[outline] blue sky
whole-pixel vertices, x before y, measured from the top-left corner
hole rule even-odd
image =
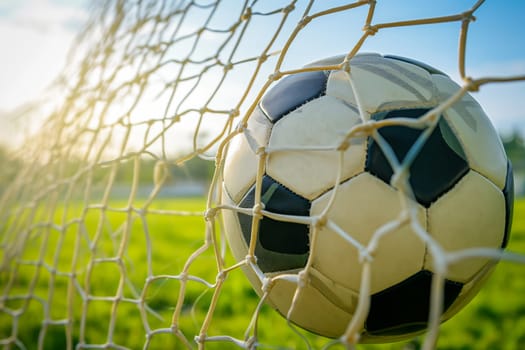
[[[65,62],[66,53],[76,33],[87,18],[87,10],[82,1],[46,0],[1,0],[0,5],[0,46],[2,50],[0,57],[0,110],[9,110],[30,99],[37,97],[44,88],[54,79]]]
[[[64,65],[66,53],[76,34],[88,16],[88,0],[0,0],[0,46],[2,50],[0,57],[0,117],[28,100],[38,98]],[[485,76],[525,74],[525,40],[523,34],[523,26],[525,22],[525,0],[488,0],[476,14],[477,19],[471,26],[468,39],[467,62],[467,74],[477,77]],[[363,50],[412,57],[435,66],[458,79],[456,56],[460,23],[445,24],[385,30],[367,40]],[[350,13],[339,14],[311,23],[301,34],[309,39],[301,41],[305,44],[293,48],[296,59],[292,59],[288,64],[299,65],[324,57],[346,52],[362,33],[350,25],[363,22],[364,8]],[[498,129],[503,132],[508,132],[515,128],[525,129],[525,81],[501,86],[487,86],[473,96],[480,101]],[[468,9],[476,1],[472,0],[378,0],[374,23],[387,22],[439,15],[449,15]],[[281,4],[280,0],[260,0],[261,6]],[[327,0],[317,2],[313,9],[328,6]],[[336,6],[346,2],[340,0],[331,0],[329,4]],[[227,0],[229,4],[233,4],[235,0]],[[333,36],[326,33],[338,33]]]

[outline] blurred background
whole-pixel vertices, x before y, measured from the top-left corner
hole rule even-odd
[[[72,44],[88,20],[91,7],[97,6],[101,1],[74,0],[4,0],[0,2],[0,84],[0,154],[5,154],[6,149],[16,148],[26,137],[39,128],[46,113],[26,113],[43,102],[49,107],[51,100],[63,97],[55,95],[49,88],[65,67]],[[472,24],[469,33],[467,51],[467,75],[478,77],[485,76],[523,74],[525,70],[525,45],[518,34],[525,19],[525,2],[518,0],[506,1],[487,1],[476,14],[478,20]],[[484,86],[475,96],[487,112],[502,137],[508,153],[514,164],[516,179],[516,192],[522,196],[525,192],[525,82]],[[364,52],[368,50],[411,57],[435,66],[444,71],[458,82],[456,55],[450,53],[457,50],[458,23],[435,26],[422,26],[415,30],[399,29],[404,38],[402,45],[387,30],[365,42]],[[422,17],[426,15],[448,15],[469,7],[465,1],[427,1],[423,7],[414,0],[403,2],[403,6],[398,6],[392,1],[381,2],[376,11],[375,22]],[[348,33],[347,40],[338,36],[328,36],[311,25],[312,29],[301,34],[312,36],[307,41],[310,45],[297,47],[287,64],[300,66],[319,58],[320,51],[323,57],[343,53],[361,33]],[[344,27],[342,21],[349,20],[342,16],[333,16],[330,23],[323,23],[325,30]],[[439,42],[427,39],[439,34]],[[334,1],[333,7],[345,2]],[[232,0],[228,5],[236,6]],[[208,176],[209,170],[203,170]]]
[[[134,5],[153,8],[167,3],[174,10],[190,1],[72,0],[0,0],[0,230],[0,286],[6,290],[0,296],[0,344],[28,341],[26,348],[36,348],[37,340],[50,350],[78,343],[80,329],[87,329],[86,343],[140,344],[155,331],[169,327],[182,278],[173,277],[199,248],[208,223],[203,221],[207,190],[214,167],[212,148],[202,157],[200,146],[213,138],[240,100],[266,43],[272,39],[284,13],[278,9],[294,0],[254,0],[254,14],[237,52],[230,41],[223,53],[219,47],[230,33],[227,29],[240,18],[245,0],[224,0],[204,31],[203,23],[215,0],[194,0],[187,20],[165,21],[162,16],[148,17],[164,22],[171,31],[182,22],[178,38],[186,36],[190,39],[162,42],[169,29],[151,39],[150,26],[145,25],[135,32]],[[443,325],[442,349],[518,349],[525,341],[525,314],[523,265],[502,262],[489,283],[466,311]],[[521,35],[525,21],[525,0],[485,1],[468,29],[466,74],[475,78],[525,75],[525,46]],[[449,74],[458,84],[458,39],[461,23],[457,22],[383,29],[377,35],[368,37],[361,51],[405,56],[425,62]],[[320,58],[348,52],[359,39],[368,6],[318,17],[303,28],[285,56],[281,70],[293,69]],[[513,163],[517,195],[525,195],[525,81],[513,83],[483,85],[480,91],[473,93],[492,120]],[[231,334],[241,338],[251,315],[246,310],[254,310],[259,300],[239,269],[227,279],[215,317],[216,334]],[[378,0],[373,24],[456,14],[470,8],[476,0]],[[185,293],[184,312],[197,311],[181,325],[198,333],[211,298],[208,288],[197,283]],[[294,348],[298,337],[273,310],[263,309],[261,333],[265,340]],[[525,254],[525,198],[516,199],[513,232],[508,250]],[[273,53],[285,45],[309,1],[299,0],[272,47]],[[241,117],[276,64],[278,54],[269,54],[254,84],[239,108]],[[191,273],[212,282],[217,279],[214,252],[208,250]],[[310,14],[350,2],[339,0],[314,2]],[[93,13],[107,21],[83,36],[82,29],[89,25]],[[125,280],[127,303],[114,298],[119,284]],[[125,26],[111,30],[124,10],[128,10]],[[139,315],[137,304],[144,302],[150,308],[147,316]],[[160,331],[157,346],[160,350],[168,346]],[[416,340],[402,349],[419,349],[420,341]],[[148,87],[144,96],[137,87],[146,80]],[[131,72],[142,59],[146,62],[137,73]],[[10,264],[19,249],[24,258]],[[194,62],[177,71],[189,56]],[[167,170],[166,182],[154,180]],[[186,53],[198,38],[197,51]],[[232,63],[235,69],[227,70],[224,63]],[[99,10],[106,3],[111,5],[108,11]],[[149,75],[150,67],[163,67]],[[196,132],[196,121],[205,125]],[[124,50],[126,39],[134,42]],[[217,94],[210,91],[220,85]],[[145,320],[152,325],[146,331]],[[107,323],[115,321],[115,330]],[[402,348],[393,344],[390,350]],[[386,349],[372,346],[365,349]]]

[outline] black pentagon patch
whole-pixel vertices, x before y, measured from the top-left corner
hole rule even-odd
[[[514,181],[512,164],[511,164],[510,159],[507,163],[507,174],[506,183],[503,192],[505,200],[505,206],[506,212],[505,218],[506,222],[505,225],[505,229],[503,241],[501,247],[504,248],[507,246],[510,236],[512,224],[513,211],[514,201]]]
[[[439,75],[448,76],[447,74],[427,64],[416,60],[400,56],[392,55],[383,55],[384,58],[396,60],[412,64],[417,66],[425,70],[431,74],[435,74]]]
[[[325,93],[328,77],[326,73],[322,71],[315,71],[290,75],[285,77],[276,84],[273,88],[268,91],[262,99],[260,105],[262,109],[270,120],[274,123],[290,112],[307,102],[321,96]]]
[[[264,216],[259,222],[258,241],[256,245],[255,254],[257,258],[257,263],[263,272],[271,272],[287,270],[304,267],[309,256],[309,225],[279,221]],[[265,205],[265,210],[276,213],[290,215],[309,216],[310,202],[289,190],[265,174],[262,180],[261,200]],[[238,216],[245,242],[249,245],[251,236],[252,216],[239,213]],[[242,200],[239,207],[252,208],[255,201],[255,184]]]
[[[366,332],[372,335],[379,336],[390,336],[399,335],[421,331],[427,328],[430,309],[431,286],[433,273],[426,270],[422,270],[400,283],[385,290],[371,296],[371,303],[370,310],[365,325]],[[455,300],[461,291],[463,285],[461,283],[445,280],[444,287],[444,300],[443,311],[446,311]]]
[[[410,167],[410,182],[416,198],[419,203],[428,208],[434,201],[451,188],[468,172],[469,167],[462,147],[445,119],[441,118],[440,122],[429,137]],[[388,126],[379,129],[379,133],[388,143],[392,148],[400,163],[421,134],[422,130],[401,126]],[[365,170],[389,184],[394,171],[379,146],[370,136],[368,146]],[[409,109],[405,110],[398,110],[376,114],[372,117],[377,120],[401,117],[408,118],[418,118],[428,111],[427,109]]]

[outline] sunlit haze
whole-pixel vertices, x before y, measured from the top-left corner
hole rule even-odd
[[[24,127],[16,119],[16,110],[28,102],[39,99],[64,66],[68,49],[89,15],[89,0],[1,0],[0,7],[0,117],[4,126],[0,131],[0,140],[8,141],[13,134],[13,129]],[[467,52],[467,75],[478,77],[484,76],[525,74],[525,47],[521,34],[525,16],[525,1],[518,0],[500,1],[493,0],[485,3],[476,14],[477,21],[472,24],[469,33]],[[457,54],[459,23],[436,27],[425,26],[382,32],[365,43],[364,50],[408,56],[429,63],[450,74],[454,79],[458,80]],[[507,85],[485,86],[475,95],[487,112],[500,132],[507,133],[517,128],[525,131],[525,83],[521,82]],[[448,15],[467,9],[475,1],[424,1],[396,1],[378,1],[375,22],[382,22],[436,15]],[[291,65],[301,65],[319,58],[345,52],[361,33],[339,33],[335,35],[327,35],[334,28],[344,28],[343,16],[334,16],[330,23],[324,23],[325,31],[316,31],[313,25],[310,39],[311,47],[301,48],[295,58],[290,60]],[[439,28],[437,42],[434,38],[435,28]],[[329,5],[334,6],[344,1],[334,1]]]

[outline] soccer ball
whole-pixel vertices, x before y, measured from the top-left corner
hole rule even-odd
[[[362,246],[367,246],[376,231],[399,216],[404,207],[398,191],[391,183],[394,172],[382,145],[373,137],[352,138],[343,155],[338,148],[347,132],[363,120],[380,121],[396,118],[418,118],[458,91],[460,87],[442,72],[425,64],[402,57],[361,54],[350,60],[350,71],[315,71],[286,76],[264,95],[249,118],[246,128],[229,142],[224,161],[222,204],[251,209],[256,201],[256,180],[258,171],[263,172],[260,197],[266,212],[301,217],[315,217],[323,212],[331,199],[339,170],[341,175],[335,198],[326,217]],[[473,247],[504,248],[509,239],[513,202],[513,179],[511,167],[497,133],[479,104],[467,93],[460,101],[444,111],[438,123],[410,166],[411,207],[415,208],[418,223],[445,252],[452,252]],[[329,337],[341,337],[355,312],[359,293],[363,265],[357,248],[333,226],[322,225],[313,238],[314,226],[264,215],[259,222],[255,254],[259,274],[248,265],[243,266],[245,273],[257,292],[262,295],[261,272],[267,277],[299,273],[308,264],[306,279],[289,314],[298,283],[285,279],[276,279],[267,298],[268,303],[295,324],[314,333]],[[362,342],[384,342],[401,340],[425,331],[428,323],[432,277],[435,272],[431,251],[410,224],[404,224],[380,238],[371,262],[370,307],[360,338]],[[449,264],[444,283],[444,302],[441,322],[449,319],[472,299],[496,264],[493,259],[476,257]],[[247,211],[223,210],[223,221],[229,244],[235,258],[239,261],[246,258],[251,237],[252,217]],[[401,163],[424,130],[401,125],[388,125],[377,130],[387,144]],[[342,62],[343,56],[320,61],[312,65],[329,65]],[[266,158],[260,158],[264,150],[270,150]]]

